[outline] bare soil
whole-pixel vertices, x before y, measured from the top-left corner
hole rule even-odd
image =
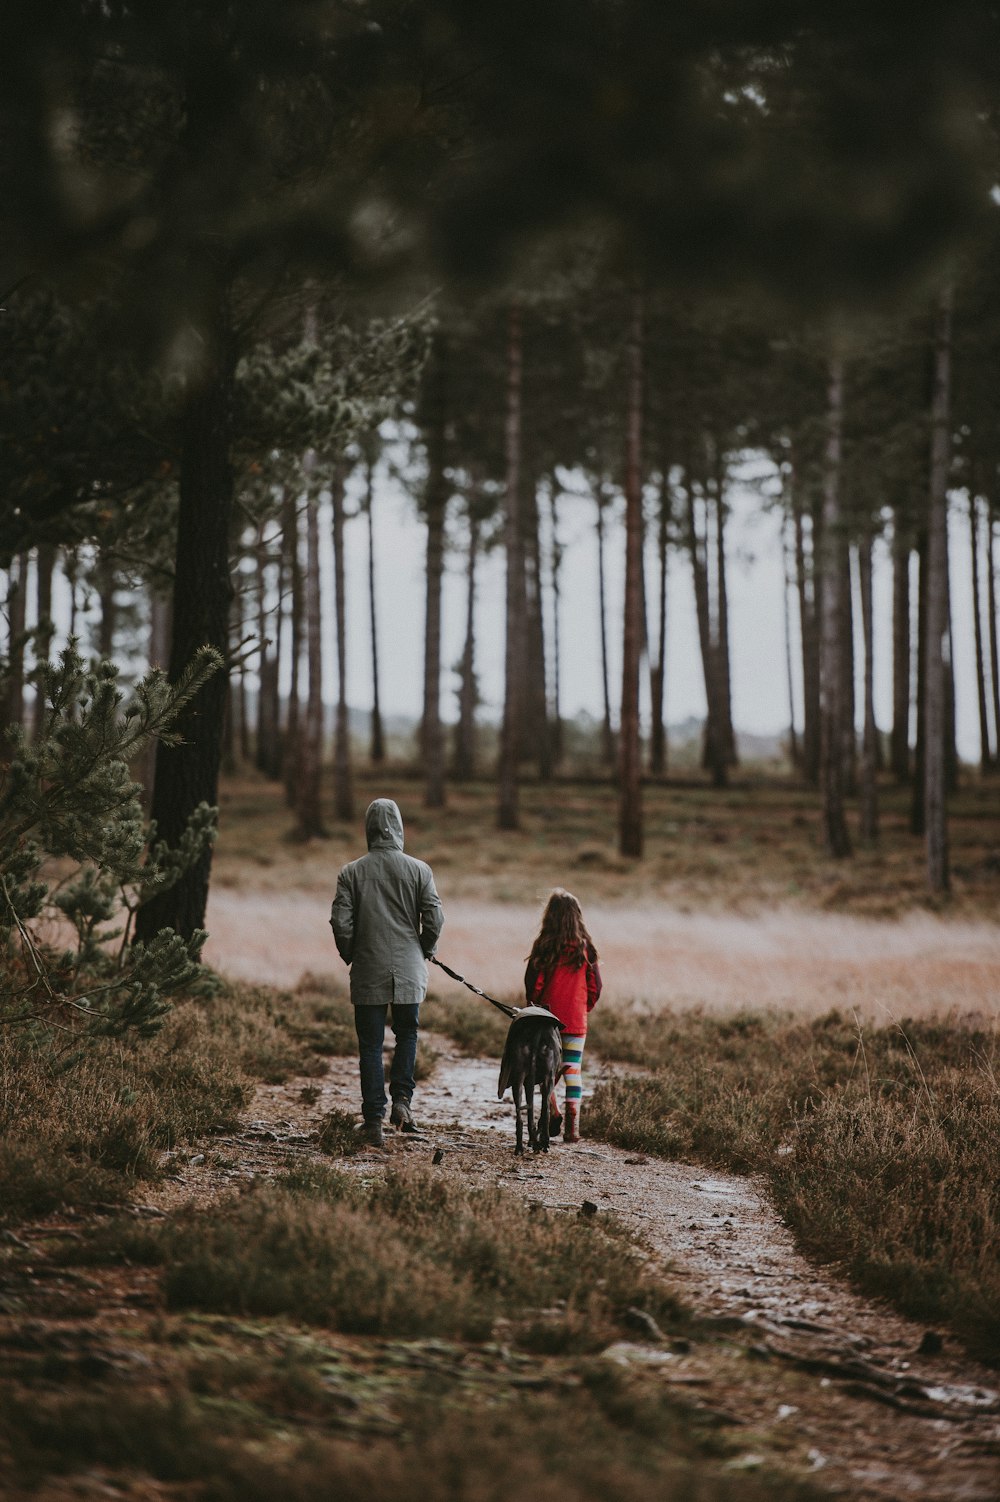
[[[881,1502],[906,1497],[931,1502],[994,1502],[1000,1492],[1000,1384],[996,1373],[970,1360],[955,1343],[854,1294],[832,1269],[817,1268],[800,1255],[757,1184],[691,1166],[654,1160],[585,1140],[575,1147],[556,1142],[548,1154],[514,1157],[512,1106],[496,1100],[496,1062],[462,1057],[435,1037],[440,1058],[414,1102],[421,1129],[419,1137],[388,1131],[385,1151],[367,1150],[343,1163],[366,1179],[403,1160],[424,1161],[471,1184],[499,1185],[567,1215],[567,1236],[578,1214],[615,1215],[641,1234],[650,1254],[704,1322],[691,1342],[671,1342],[637,1316],[634,1339],[611,1346],[603,1357],[675,1386],[741,1440],[738,1464],[751,1468],[771,1460],[807,1473],[838,1495]],[[191,1198],[208,1205],[225,1187],[314,1155],[317,1126],[327,1110],[357,1108],[356,1062],[337,1058],[315,1097],[315,1080],[261,1087],[241,1133],[215,1141],[202,1161],[178,1164],[178,1177],[154,1195],[150,1207],[166,1211]]]

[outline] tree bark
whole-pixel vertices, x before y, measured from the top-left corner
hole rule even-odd
[[[643,853],[639,708],[640,667],[642,636],[643,506],[642,477],[643,358],[643,302],[641,292],[634,293],[627,348],[627,376],[625,466],[626,533],[622,687],[620,722],[620,769],[619,848],[621,855],[638,859]]]
[[[910,542],[902,525],[901,508],[897,506],[894,511],[893,530],[893,722],[890,746],[891,770],[898,783],[907,783],[910,775],[909,733],[911,690],[910,608],[909,572],[910,562]]]
[[[844,621],[843,599],[844,579],[843,557],[846,549],[841,516],[841,484],[844,365],[840,353],[832,353],[828,366],[827,433],[824,467],[821,564],[820,765],[824,841],[829,854],[838,859],[852,854],[844,807],[843,721],[845,713],[842,629]]]
[[[783,612],[786,670],[789,712],[789,757],[792,768],[798,768],[800,761],[800,756],[796,724],[793,660],[791,633],[791,616],[789,596],[794,584],[791,574],[791,564],[794,559],[794,537],[790,546],[788,536],[789,518],[785,517],[782,526],[782,552],[784,576],[783,599]]]
[[[987,604],[990,650],[993,720],[996,750],[996,765],[1000,768],[1000,653],[998,649],[998,627],[996,577],[994,553],[994,531],[997,519],[993,497],[988,495],[986,508],[987,530],[986,538],[987,594]]]
[[[229,552],[233,481],[230,459],[235,354],[227,300],[220,297],[201,378],[188,389],[181,419],[181,459],[169,677],[177,682],[201,646],[212,646],[226,659],[232,587]],[[214,674],[181,713],[174,727],[181,739],[179,745],[158,744],[152,813],[160,838],[173,848],[180,841],[192,813],[201,804],[217,805],[227,675],[225,671]],[[136,937],[145,942],[167,926],[187,938],[203,926],[208,896],[211,848],[172,888],[153,897],[137,914]]]
[[[300,553],[300,535],[298,498],[286,492],[283,504],[282,544],[285,549],[290,581],[290,677],[283,761],[286,805],[294,809],[298,782],[301,741],[301,664],[304,633],[304,595]]]
[[[7,680],[0,710],[0,754],[3,754],[3,743],[9,730],[24,723],[24,675],[27,573],[28,555],[23,552],[16,556],[8,570],[6,603],[8,630],[7,653]]]
[[[606,592],[604,508],[606,503],[602,482],[598,482],[595,498],[597,507],[598,573],[598,592],[603,708],[601,748],[602,761],[610,768],[614,765],[616,752],[611,709]]]
[[[687,527],[689,547],[692,563],[696,614],[706,696],[706,713],[703,762],[711,776],[713,786],[721,788],[727,785],[729,760],[726,754],[724,727],[718,709],[718,678],[715,647],[712,639],[708,565],[708,500],[705,501],[706,522],[704,535],[699,534],[693,475],[690,463],[686,470]]]
[[[505,666],[504,708],[501,738],[498,785],[498,826],[502,831],[519,828],[519,753],[522,735],[522,698],[526,650],[524,568],[521,520],[522,400],[523,364],[523,310],[515,299],[508,309],[506,365],[505,459],[506,467],[505,521],[506,577]]]
[[[931,451],[929,496],[926,634],[925,773],[925,820],[928,886],[934,894],[946,893],[950,884],[947,819],[947,671],[950,660],[950,642],[948,638],[948,576],[947,513],[950,454],[950,404],[952,291],[948,287],[941,296],[935,342],[934,373],[931,418]]]
[[[343,468],[338,464],[331,483],[335,615],[338,687],[334,745],[334,806],[336,819],[351,821],[354,816],[354,804],[347,683],[346,602],[346,564],[344,535],[345,515],[344,507],[345,479]]]
[[[874,635],[872,585],[872,536],[866,533],[858,545],[859,587],[864,645],[864,721],[861,790],[860,830],[862,841],[873,845],[878,839],[877,758],[877,730],[874,708]]]
[[[321,808],[321,770],[324,724],[322,681],[322,623],[318,515],[318,498],[309,477],[306,498],[306,559],[305,582],[306,652],[308,685],[304,719],[301,727],[296,805],[296,836],[301,840],[326,837]]]
[[[810,551],[807,561],[805,546],[804,515],[796,479],[793,472],[792,485],[792,505],[795,533],[795,553],[799,603],[803,685],[803,730],[802,759],[803,773],[807,781],[816,787],[819,783],[820,746],[819,603],[818,599],[819,577],[817,558],[815,518],[811,516]]]
[[[116,583],[114,565],[102,554],[99,559],[97,570],[97,589],[100,611],[98,626],[97,654],[100,659],[112,659],[114,654],[114,642],[117,619]]]
[[[446,505],[448,497],[445,471],[447,407],[447,352],[443,335],[439,332],[434,336],[429,362],[427,450],[428,470],[425,498],[427,533],[426,556],[426,593],[423,714],[421,725],[421,745],[425,778],[424,805],[429,808],[443,808],[445,801],[444,741],[440,707],[441,670],[441,617]]]
[[[38,547],[36,555],[36,618],[34,656],[36,664],[47,662],[50,656],[54,631],[52,616],[52,589],[56,558],[55,544],[43,543]],[[35,739],[39,736],[44,718],[45,700],[40,685],[36,683],[32,722],[32,734]]]
[[[651,732],[650,745],[650,773],[661,776],[666,772],[668,752],[666,727],[664,719],[668,568],[668,528],[670,497],[668,465],[663,466],[657,534],[658,579],[657,594],[657,628],[655,661],[650,657]]]
[[[277,663],[273,642],[268,639],[267,576],[269,564],[265,524],[261,523],[258,528],[255,551],[257,611],[257,632],[259,643],[259,684],[257,710],[257,731],[255,749],[255,762],[259,771],[266,776],[272,776],[276,753],[277,723],[273,716],[275,704],[272,680],[276,677]]]
[[[840,558],[843,574],[840,598],[842,621],[840,636],[842,646],[843,702],[844,707],[841,725],[841,753],[844,765],[843,780],[846,794],[854,796],[858,790],[855,677],[854,606],[850,545],[846,537]]]
[[[728,765],[735,766],[738,760],[732,716],[731,668],[728,623],[728,595],[725,547],[725,531],[726,513],[725,490],[726,471],[725,458],[721,445],[717,445],[714,492],[716,553],[716,574],[717,596],[716,622],[717,700],[724,754]]]
[[[926,679],[926,648],[928,580],[927,565],[927,533],[924,527],[917,538],[918,574],[916,705],[916,739],[914,751],[914,766],[910,818],[910,832],[916,836],[924,836],[925,830]]]
[[[368,538],[368,589],[372,678],[372,699],[370,745],[370,760],[374,766],[380,766],[385,761],[385,744],[380,702],[380,673],[375,576],[375,565],[373,456],[370,443],[365,453],[365,508],[367,516]]]
[[[551,740],[549,730],[543,608],[540,521],[537,484],[527,488],[526,514],[524,533],[526,548],[525,582],[527,607],[527,650],[528,663],[526,703],[529,733],[523,749],[526,755],[533,745],[536,752],[539,776],[542,781],[550,780],[552,773]]]
[[[550,574],[553,604],[552,622],[553,630],[553,678],[551,740],[552,759],[555,766],[560,766],[564,752],[564,737],[561,704],[561,659],[562,645],[561,622],[561,578],[563,551],[559,536],[558,487],[554,474],[550,482],[549,494],[551,537],[551,555]]]
[[[464,645],[460,669],[459,712],[455,735],[454,758],[454,777],[460,781],[469,781],[475,774],[476,753],[475,740],[476,680],[475,673],[475,624],[476,578],[479,542],[479,524],[476,513],[476,500],[470,492],[468,508],[469,538],[466,565],[466,616]]]
[[[969,495],[972,589],[976,666],[977,701],[980,731],[980,768],[985,771],[989,769],[993,761],[989,720],[986,675],[986,663],[982,630],[979,547],[979,512],[978,497],[973,487]]]

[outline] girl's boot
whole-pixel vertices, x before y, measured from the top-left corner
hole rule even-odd
[[[563,1120],[558,1108],[556,1093],[552,1091],[549,1098],[549,1139],[558,1137],[561,1132]]]
[[[565,1107],[565,1121],[564,1142],[568,1144],[576,1143],[580,1141],[579,1121],[580,1117],[580,1103],[576,1101],[567,1101]]]

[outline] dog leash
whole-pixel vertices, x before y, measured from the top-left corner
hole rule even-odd
[[[435,964],[454,980],[462,984],[476,994],[496,1007],[511,1019],[516,1020],[520,1015],[522,1009],[502,1002],[487,993],[432,955],[429,958],[431,963]]]

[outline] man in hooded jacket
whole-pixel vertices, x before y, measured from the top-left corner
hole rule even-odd
[[[404,853],[403,824],[398,806],[390,799],[377,799],[366,809],[365,822],[368,853],[340,870],[330,921],[339,954],[350,967],[350,987],[358,1038],[365,1141],[377,1147],[383,1144],[382,1126],[386,1105],[383,1047],[387,1011],[391,1006],[391,1024],[396,1039],[390,1074],[391,1123],[405,1131],[417,1130],[410,1108],[413,1093],[419,1010],[427,988],[427,960],[433,953],[445,919],[430,866]]]

